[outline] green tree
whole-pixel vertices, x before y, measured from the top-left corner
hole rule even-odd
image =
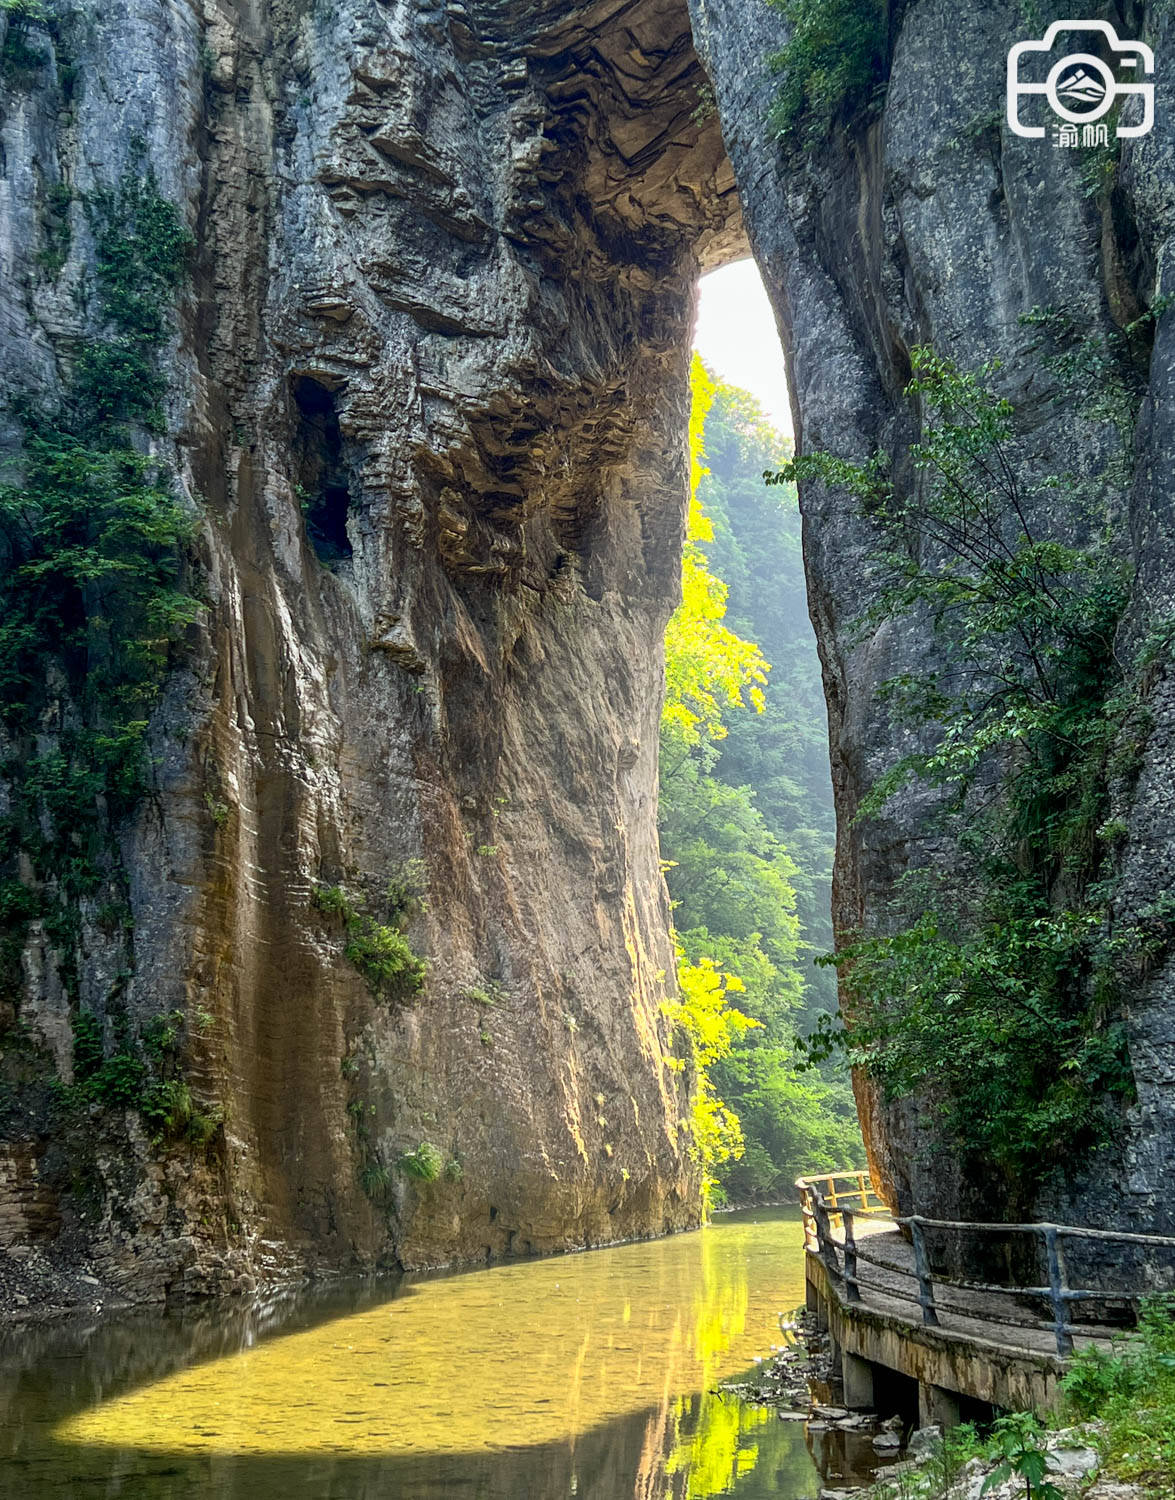
[[[849,1090],[805,1071],[796,1044],[796,1026],[830,1003],[828,979],[811,967],[810,939],[798,910],[797,887],[825,939],[832,823],[818,666],[803,603],[803,579],[795,498],[763,490],[763,466],[782,461],[788,451],[746,394],[716,383],[694,364],[693,490],[682,602],[666,636],[668,697],[662,735],[660,830],[680,949],[680,975],[686,1011],[721,1000],[721,1014],[729,1018],[722,1045],[699,1060],[699,1108],[715,1118],[695,1122],[696,1138],[719,1148],[703,1160],[719,1191],[742,1199],[778,1193],[804,1167],[838,1167],[859,1159],[860,1147]],[[779,823],[792,822],[808,864],[802,869],[759,802],[761,784]],[[784,670],[768,682],[759,623],[773,632]],[[713,1127],[730,1116],[741,1122],[738,1137]]]
[[[1152,912],[1153,926],[1114,926],[1111,908],[1119,827],[1111,814],[1111,786],[1129,778],[1130,749],[1145,732],[1144,682],[1170,632],[1161,627],[1142,648],[1132,673],[1124,667],[1117,637],[1132,585],[1112,528],[1113,468],[1092,484],[1073,476],[1035,474],[1016,439],[1013,407],[989,388],[994,367],[966,374],[925,348],[913,350],[910,392],[922,406],[924,431],[909,454],[919,483],[898,493],[883,457],[863,465],[816,453],[785,467],[779,478],[820,480],[853,494],[883,538],[883,586],[862,625],[903,618],[934,636],[938,669],[893,678],[883,688],[894,718],[918,748],[895,763],[870,791],[859,816],[877,815],[911,778],[937,790],[928,831],[967,862],[965,875],[916,858],[888,910],[875,915],[874,932],[843,935],[837,959],[851,1003],[850,1054],[896,1097],[917,1094],[932,1105],[960,1155],[989,1178],[993,1164],[1003,1169],[1009,1205],[1029,1194],[1042,1175],[1109,1136],[1133,1087],[1122,1022],[1122,968],[1171,938],[1170,913]],[[1071,538],[1048,537],[1040,521],[1062,503]],[[1078,357],[1071,351],[1050,363],[1059,372]]]
[[[785,845],[793,861],[790,877],[805,941],[813,952],[827,952],[832,946],[830,903],[835,824],[829,763],[827,721],[820,665],[808,612],[798,505],[794,486],[763,487],[762,474],[790,458],[790,445],[767,421],[749,393],[720,384],[707,417],[705,431],[707,471],[699,484],[702,503],[713,519],[714,545],[708,550],[712,566],[727,583],[730,628],[759,644],[772,667],[761,715],[731,714],[714,773],[726,785],[753,787],[755,805],[771,833]],[[810,1023],[816,1011],[836,1009],[835,977],[805,964],[805,1023]]]

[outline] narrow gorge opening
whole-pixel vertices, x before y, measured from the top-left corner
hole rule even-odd
[[[0,670],[8,682],[0,775],[0,1306],[20,1317],[87,1316],[12,1344],[0,1456],[14,1500],[125,1488],[276,1500],[374,1494],[778,1499],[822,1492],[810,1460],[855,1430],[774,1419],[822,1413],[769,1338],[839,1252],[792,1179],[864,1161],[844,1057],[854,1062],[875,1185],[837,1196],[941,1221],[1048,1219],[1054,1263],[932,1244],[903,1297],[918,1328],[935,1279],[1014,1280],[1055,1384],[1065,1290],[1100,1276],[1111,1235],[1062,1261],[1056,1222],[1146,1233],[1175,1229],[1170,845],[1172,412],[1164,251],[1173,218],[1154,138],[1028,141],[1004,113],[1013,19],[1000,8],[877,0],[338,1],[294,6],[118,6],[92,18],[72,0],[0,0]],[[914,1422],[994,1415],[930,1381],[840,1366],[853,1393]],[[1171,1472],[1174,1324],[1150,1319],[1118,1395],[1160,1394],[1149,1442]],[[358,1287],[294,1296],[304,1278],[463,1266],[467,1275]],[[130,1322],[128,1304],[231,1294],[236,1312]],[[1117,6],[1128,34],[1170,43],[1175,12]],[[918,468],[927,445],[983,497],[982,513]],[[783,333],[806,454],[795,466],[775,329]],[[887,1448],[859,1429],[865,1463],[822,1476],[864,1483]],[[705,267],[690,417],[688,318]],[[848,1031],[820,1025],[836,1011],[835,919]],[[697,1233],[705,1189],[733,1211]],[[1150,1284],[1119,1259],[1114,1292]],[[965,404],[982,429],[934,417]]]
[[[798,500],[794,488],[763,483],[791,457],[791,423],[784,363],[770,304],[755,261],[741,258],[703,276],[699,285],[691,387],[691,496],[682,568],[682,600],[666,632],[667,699],[661,734],[659,833],[676,937],[682,1026],[693,1036],[703,1075],[694,1118],[712,1203],[755,1203],[786,1197],[800,1174],[860,1167],[864,1160],[852,1091],[842,1069],[809,1067],[803,1042],[837,1006],[835,975],[814,960],[832,949],[831,880],[835,827],[822,675],[808,607]],[[708,1017],[715,1036],[699,1044]]]

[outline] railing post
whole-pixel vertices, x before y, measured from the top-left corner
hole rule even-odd
[[[916,1274],[919,1286],[919,1301],[922,1311],[922,1320],[925,1325],[938,1326],[939,1322],[934,1299],[933,1286],[920,1219],[915,1215],[906,1220],[910,1225]]]
[[[1041,1225],[1046,1251],[1048,1278],[1053,1311],[1057,1350],[1060,1356],[1065,1357],[1073,1353],[1073,1340],[1068,1325],[1068,1300],[1063,1294],[1066,1288],[1066,1272],[1059,1244],[1058,1231],[1056,1225]]]
[[[817,1189],[813,1197],[813,1210],[817,1231],[818,1251],[821,1260],[831,1272],[838,1275],[838,1269],[835,1252],[835,1243],[832,1236],[830,1218],[822,1196]]]
[[[809,1185],[804,1184],[801,1189],[801,1211],[805,1245],[805,1250],[810,1250],[818,1247],[817,1228],[813,1208],[813,1191]]]
[[[1066,1236],[1145,1246],[1147,1253],[1175,1250],[1175,1236],[1158,1236],[1045,1223],[1021,1224],[980,1224],[928,1219],[920,1215],[896,1216],[875,1189],[871,1173],[852,1168],[844,1173],[796,1179],[803,1213],[806,1251],[817,1255],[828,1271],[844,1280],[844,1301],[859,1304],[862,1300],[858,1271],[860,1255],[855,1229],[856,1216],[872,1213],[874,1204],[899,1226],[908,1229],[912,1245],[914,1269],[923,1324],[940,1326],[927,1247],[926,1230],[1040,1234],[1044,1241],[1048,1288],[997,1287],[972,1289],[993,1293],[1048,1294],[1058,1356],[1064,1360],[1074,1351],[1072,1302],[1078,1298],[1103,1296],[1103,1292],[1070,1289],[1063,1241]],[[833,1221],[838,1213],[843,1221],[843,1273],[836,1253],[842,1249],[833,1234]],[[808,1282],[809,1306],[822,1305],[814,1282]],[[837,1189],[837,1181],[857,1179],[857,1190]],[[1137,1303],[1143,1293],[1124,1290],[1117,1294]],[[861,1200],[856,1208],[844,1208],[840,1202],[855,1197]]]
[[[851,1303],[860,1303],[861,1297],[857,1276],[857,1255],[853,1222],[855,1211],[847,1208],[841,1208],[844,1230],[844,1277],[847,1301]]]

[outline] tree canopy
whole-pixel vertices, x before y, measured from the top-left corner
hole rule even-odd
[[[694,1144],[717,1194],[741,1201],[780,1194],[801,1170],[839,1168],[861,1159],[852,1099],[844,1079],[810,1070],[795,1040],[835,1003],[834,983],[811,959],[831,942],[828,908],[833,824],[822,694],[814,641],[806,611],[795,491],[763,487],[762,472],[787,460],[789,449],[747,393],[715,381],[695,359],[691,432],[692,488],[681,601],[666,632],[667,696],[662,728],[660,830],[678,942],[681,999],[675,1012],[698,1072]]]

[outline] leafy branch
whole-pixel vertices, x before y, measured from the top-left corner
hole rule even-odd
[[[1121,738],[1140,732],[1140,688],[1118,655],[1118,632],[1134,586],[1111,520],[1111,494],[1069,476],[1036,476],[1019,455],[1013,405],[990,388],[996,365],[965,374],[927,348],[914,349],[908,394],[922,412],[922,433],[909,455],[914,480],[898,490],[885,457],[859,463],[822,453],[803,456],[767,479],[825,483],[848,491],[878,535],[882,586],[856,625],[861,635],[900,618],[934,638],[936,667],[925,675],[902,673],[883,684],[879,697],[917,742],[862,797],[857,820],[876,819],[915,780],[940,792],[931,826],[954,843],[960,861],[953,874],[934,865],[910,869],[898,884],[880,935],[843,934],[836,956],[848,1020],[843,1034],[828,1025],[809,1044],[814,1060],[840,1045],[896,1098],[916,1094],[937,1112],[960,1150],[999,1164],[1022,1190],[1077,1149],[1107,1138],[1132,1088],[1117,974],[1124,937],[1112,932],[1113,841],[1103,837]]]

